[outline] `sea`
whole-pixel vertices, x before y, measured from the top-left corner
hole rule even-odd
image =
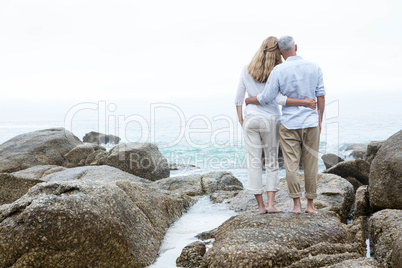
[[[84,114],[80,115],[75,112],[66,115],[62,121],[0,121],[0,144],[18,135],[38,130],[59,127],[64,127],[81,139],[87,132],[94,131],[120,136],[123,142],[151,142],[157,145],[162,154],[167,158],[169,162],[177,164],[180,169],[171,171],[171,176],[182,176],[192,174],[202,174],[213,171],[230,171],[247,187],[247,172],[245,160],[245,150],[242,129],[234,117],[223,114],[211,116],[197,115],[188,116],[179,111],[174,107],[164,107],[167,112],[157,116],[144,116],[140,115],[120,116],[110,114],[114,107],[105,107],[105,113],[99,113],[96,117],[89,119]],[[378,141],[385,140],[402,128],[402,114],[375,114],[364,116],[340,115],[328,108],[322,129],[320,145],[320,155],[328,153],[334,153],[345,159],[351,159],[350,152],[345,150],[349,145],[359,143],[367,144],[372,141]],[[207,195],[199,198],[196,204],[170,227],[167,232],[160,250],[159,256],[155,263],[148,267],[176,267],[176,260],[185,246],[197,240],[196,235],[202,232],[212,230],[237,213],[231,210],[224,204],[213,204]],[[326,168],[320,159],[319,164],[320,173]],[[284,177],[285,173],[282,168],[279,173],[279,177]],[[109,151],[114,145],[108,145],[104,145]],[[214,241],[210,241],[210,247]]]

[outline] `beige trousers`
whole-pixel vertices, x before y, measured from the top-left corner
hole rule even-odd
[[[279,130],[281,146],[283,154],[286,171],[286,177],[290,198],[298,198],[302,196],[299,180],[299,165],[300,159],[302,156],[305,178],[305,195],[307,199],[313,199],[317,198],[316,188],[318,165],[318,158],[320,135],[319,126],[315,127],[303,129],[288,129],[281,125],[280,125]]]
[[[246,153],[246,159],[248,171],[248,191],[253,194],[261,194],[267,191],[278,191],[278,171],[279,167],[278,162],[278,149],[279,143],[278,122],[274,120],[267,120],[266,118],[257,116],[246,117],[243,124]],[[266,176],[265,188],[262,182],[262,170],[263,164],[262,155],[263,151],[265,156]]]

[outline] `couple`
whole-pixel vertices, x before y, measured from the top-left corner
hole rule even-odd
[[[306,213],[317,213],[312,202],[317,197],[316,186],[318,167],[318,155],[320,135],[325,103],[325,92],[321,70],[319,66],[296,55],[297,49],[294,39],[290,36],[284,36],[279,39],[271,36],[264,40],[260,48],[248,66],[244,67],[239,84],[235,101],[239,122],[243,127],[244,132],[248,173],[248,190],[255,195],[260,214],[278,212],[280,211],[274,205],[275,194],[278,189],[278,147],[280,138],[284,158],[289,195],[294,200],[294,207],[290,212],[301,213],[301,190],[299,182],[299,164],[301,157],[304,165],[305,183],[305,196],[307,200]],[[263,152],[265,156],[266,176],[266,184],[264,189],[262,182],[262,158]],[[243,119],[242,105],[247,91],[249,98],[245,99],[246,106]],[[268,207],[264,205],[262,194],[267,191]],[[278,104],[282,106],[282,119],[279,125],[280,115]],[[281,54],[286,62],[282,63]]]

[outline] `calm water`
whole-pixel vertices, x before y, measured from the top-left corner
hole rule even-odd
[[[94,131],[116,135],[122,138],[122,142],[153,142],[158,145],[163,155],[171,162],[181,164],[194,165],[200,168],[191,168],[172,172],[171,176],[184,175],[194,173],[205,173],[211,171],[222,170],[231,171],[246,187],[247,183],[247,173],[244,154],[244,146],[242,131],[237,122],[226,116],[210,117],[194,116],[190,118],[171,118],[167,117],[155,118],[152,122],[145,118],[135,117],[123,120],[114,117],[98,120],[83,120],[77,119],[66,122],[49,121],[45,122],[38,121],[20,122],[0,122],[0,144],[17,135],[37,130],[56,127],[65,127],[70,130],[81,139],[87,132]],[[321,137],[320,154],[334,153],[348,159],[348,153],[344,149],[349,145],[355,143],[368,143],[375,140],[384,140],[402,128],[402,116],[398,115],[357,117],[349,116],[340,118],[339,116],[327,117]],[[223,205],[211,203],[208,197],[203,197],[168,230],[162,247],[160,256],[152,267],[175,267],[175,261],[184,246],[196,240],[195,235],[201,232],[210,230],[217,227],[227,219],[236,214]],[[324,166],[321,160],[319,166],[320,171],[324,170]],[[280,170],[280,176],[284,177],[284,170]]]

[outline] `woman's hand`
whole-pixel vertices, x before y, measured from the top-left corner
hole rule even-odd
[[[317,106],[317,103],[315,99],[313,98],[305,100],[304,99],[304,103],[303,106],[307,107],[311,109],[315,110]]]
[[[243,126],[243,124],[244,120],[242,119],[240,119],[238,120],[241,126]]]
[[[256,96],[254,97],[250,97],[245,99],[246,106],[250,104],[260,105],[260,104]]]

